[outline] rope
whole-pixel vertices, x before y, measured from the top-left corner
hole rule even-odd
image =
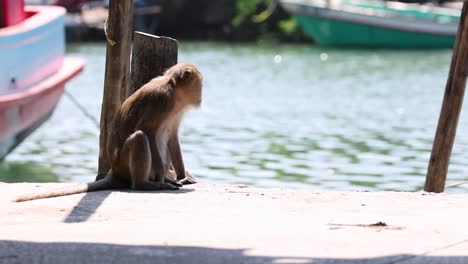
[[[108,18],[110,17],[106,17],[106,19],[104,25],[104,32],[107,40],[111,46],[113,46],[117,43],[109,37],[108,30]]]
[[[73,95],[66,90],[65,89],[65,94],[68,99],[80,110],[85,117],[89,120],[99,129],[100,129],[100,122],[89,112],[86,109]]]
[[[461,182],[455,183],[447,186],[446,188],[451,188],[459,186],[466,184],[468,184],[468,181],[463,181]]]

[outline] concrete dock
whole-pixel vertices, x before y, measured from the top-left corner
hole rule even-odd
[[[67,186],[72,184],[0,184],[0,263],[186,263],[214,264],[219,263],[375,263],[379,264],[452,263],[468,264],[468,195],[384,192],[347,192],[277,189],[261,189],[238,185],[223,185],[203,183],[185,187],[178,191],[166,192],[151,192],[107,191],[20,203],[10,203],[12,198],[22,194]]]

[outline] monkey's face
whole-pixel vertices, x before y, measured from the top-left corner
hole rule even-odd
[[[194,79],[194,83],[191,88],[192,98],[192,103],[195,107],[199,107],[201,105],[202,101],[202,77],[200,73],[200,77],[195,80]]]
[[[167,70],[165,74],[170,76],[174,83],[176,87],[176,92],[177,100],[183,103],[188,106],[200,107],[202,100],[202,87],[203,77],[199,70],[197,69],[195,65],[188,63],[180,63]]]
[[[200,77],[195,78],[189,83],[177,89],[177,97],[187,105],[187,106],[198,107],[201,105],[202,99],[202,79],[200,74]]]

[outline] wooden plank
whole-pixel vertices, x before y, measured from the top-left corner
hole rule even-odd
[[[106,147],[108,130],[116,112],[119,109],[128,89],[131,45],[133,18],[133,1],[123,0],[111,0],[109,7],[109,15],[106,28],[107,44],[104,91],[101,115],[100,140],[99,151],[99,159],[97,180],[106,176],[110,167],[107,160]]]
[[[468,10],[468,2],[464,2],[458,32],[452,58],[451,66],[447,82],[438,125],[430,159],[428,169],[425,186],[424,190],[430,192],[444,192],[445,184],[451,154],[455,137],[463,100],[468,70],[468,21],[466,17]]]
[[[178,59],[178,44],[177,40],[171,38],[156,36],[140,32],[135,32],[134,37],[134,43],[132,55],[131,74],[131,83],[128,94],[130,95],[137,90],[143,85],[152,79],[163,74],[165,70],[176,64]]]

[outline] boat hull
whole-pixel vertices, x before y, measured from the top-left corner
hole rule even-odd
[[[455,35],[440,35],[405,31],[374,26],[314,17],[299,15],[294,15],[295,18],[306,33],[316,42],[320,44],[327,45],[366,47],[401,48],[452,48],[455,41]]]
[[[445,10],[438,13],[432,13],[417,6],[419,8],[406,9],[400,5],[406,5],[401,3],[393,9],[391,4],[383,5],[360,5],[356,2],[336,1],[339,3],[331,6],[321,5],[319,1],[281,0],[283,7],[295,18],[306,33],[319,44],[343,46],[398,48],[452,48],[455,41],[458,25],[459,16],[452,11],[447,14]],[[363,1],[359,3],[369,3]]]
[[[53,112],[53,110],[50,111],[50,112],[43,115],[38,120],[34,120],[34,123],[22,130],[21,130],[14,134],[10,137],[3,139],[1,143],[0,144],[0,160],[4,159],[7,154],[9,153],[39,127],[46,121],[49,119]]]
[[[1,160],[32,132],[51,116],[64,91],[65,84],[82,70],[84,64],[81,59],[64,57],[64,18],[65,12],[63,8],[48,6],[27,6],[26,11],[28,18],[20,23],[0,29],[0,156]]]
[[[83,61],[78,58],[65,58],[60,69],[52,75],[38,83],[23,93],[19,93],[0,97],[0,161],[9,153],[31,133],[50,117],[64,92],[65,84],[83,69]]]

